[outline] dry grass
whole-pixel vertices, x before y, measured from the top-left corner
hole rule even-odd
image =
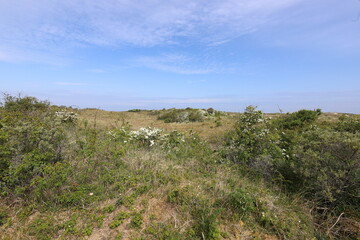
[[[211,140],[223,135],[227,131],[231,129],[239,116],[239,113],[229,113],[225,116],[221,116],[221,126],[216,126],[215,118],[207,119],[203,122],[175,123],[164,123],[164,121],[157,119],[157,115],[153,115],[149,114],[149,111],[133,112],[117,112],[92,109],[85,109],[78,112],[80,120],[86,120],[91,125],[100,128],[105,128],[120,127],[126,123],[130,124],[132,129],[136,130],[142,127],[152,127],[164,129],[166,131],[173,131],[188,132],[191,130],[195,131],[202,137],[208,140]]]
[[[226,115],[221,117],[221,126],[217,126],[215,122],[215,118],[206,119],[204,122],[172,123],[164,123],[164,121],[157,119],[157,115],[150,114],[150,111],[130,112],[123,112],[107,111],[95,109],[85,109],[77,111],[81,121],[87,121],[89,125],[102,129],[107,129],[115,127],[120,127],[124,124],[130,124],[131,128],[134,130],[144,127],[153,127],[162,129],[168,132],[176,130],[185,133],[190,131],[194,131],[201,137],[211,142],[215,143],[219,141],[219,137],[224,135],[227,131],[231,130],[238,119],[241,113],[226,113]],[[343,114],[337,113],[324,113],[319,117],[319,121],[324,121],[333,122],[338,121],[338,118]],[[285,114],[275,113],[266,114],[267,117],[277,118]]]

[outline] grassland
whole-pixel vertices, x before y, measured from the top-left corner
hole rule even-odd
[[[359,141],[358,116],[345,116],[341,114],[321,114],[315,111],[301,112],[297,115],[285,114],[263,114],[255,109],[250,109],[245,113],[220,113],[216,116],[210,114],[200,121],[169,123],[159,120],[160,111],[111,112],[95,109],[63,109],[35,99],[7,98],[1,108],[0,123],[1,161],[0,239],[357,239],[359,231],[359,151]],[[317,175],[318,168],[326,170],[324,175]],[[67,118],[69,112],[74,112],[77,118]],[[344,165],[339,166],[339,159],[343,159]],[[320,184],[311,184],[315,178]],[[328,164],[328,169],[320,164]]]

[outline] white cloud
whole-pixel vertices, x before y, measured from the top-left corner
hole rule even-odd
[[[344,19],[344,14],[349,14],[349,19],[357,18],[358,10],[354,7],[359,5],[357,0],[340,2],[336,0],[320,0],[316,1],[296,0],[177,0],[170,1],[160,0],[106,0],[102,1],[84,0],[19,0],[15,1],[0,0],[0,45],[7,49],[16,49],[16,54],[12,55],[0,50],[0,61],[6,61],[33,60],[33,55],[42,62],[46,62],[46,56],[38,57],[39,51],[52,56],[65,55],[70,54],[72,49],[92,45],[104,47],[125,47],[129,46],[142,47],[195,44],[213,47],[225,44],[241,36],[254,33],[266,29],[270,29],[268,34],[258,36],[261,40],[273,45],[305,44],[308,46],[314,42],[332,47],[341,45],[350,47],[359,46],[359,31],[354,32],[354,24],[348,23],[340,24]],[[159,62],[152,67],[169,71],[187,74],[209,72],[208,68],[194,70]]]
[[[103,1],[83,0],[56,0],[52,1],[42,0],[33,1],[27,0],[20,0],[16,1],[0,1],[0,29],[2,36],[1,41],[31,48],[55,47],[59,44],[88,44],[112,46],[124,45],[150,46],[177,42],[178,38],[189,38],[211,43],[219,43],[252,31],[268,21],[272,14],[294,5],[301,0],[279,0],[275,1],[263,0],[201,0],[197,1],[183,0],[168,1],[132,0],[122,0],[118,1],[112,0]]]

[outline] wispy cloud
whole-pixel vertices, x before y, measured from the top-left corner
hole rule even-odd
[[[279,0],[275,1],[261,0],[200,0],[195,2],[190,0],[162,1],[112,0],[104,1],[80,0],[56,0],[52,1],[40,0],[36,1],[20,0],[15,3],[10,1],[1,1],[0,6],[0,28],[2,35],[2,41],[31,48],[56,47],[59,43],[66,44],[87,44],[111,46],[126,45],[149,46],[176,43],[179,38],[187,38],[196,39],[201,42],[208,42],[214,44],[219,44],[237,36],[249,33],[268,21],[274,13],[292,6],[302,0]]]
[[[70,54],[73,48],[92,46],[109,47],[113,48],[130,46],[143,47],[195,44],[213,47],[223,45],[241,36],[258,32],[265,29],[271,29],[262,41],[272,44],[278,44],[301,43],[309,45],[313,42],[334,47],[341,45],[350,47],[359,46],[359,31],[355,33],[353,19],[357,17],[358,12],[356,8],[346,7],[347,4],[358,5],[356,0],[343,3],[336,0],[320,0],[316,1],[296,0],[180,0],[169,1],[137,0],[108,0],[104,1],[82,0],[40,0],[34,1],[28,0],[0,1],[0,45],[8,49],[16,49],[15,57],[0,51],[0,61],[16,61],[23,58],[32,59],[32,53],[46,50],[45,54],[56,55],[64,51]],[[207,72],[209,69],[187,70],[180,67],[158,62],[154,68],[186,74]],[[341,14],[349,14],[347,21]],[[330,23],[338,21],[337,27]]]

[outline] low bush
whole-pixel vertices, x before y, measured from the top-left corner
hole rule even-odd
[[[179,123],[186,122],[201,122],[205,120],[205,118],[208,114],[208,112],[204,110],[187,108],[188,109],[175,109],[163,110],[159,115],[157,119],[162,120],[166,123],[170,123],[175,122]]]
[[[3,101],[1,105],[2,105],[5,111],[14,112],[19,112],[23,113],[28,114],[35,111],[46,111],[49,109],[50,103],[47,101],[41,101],[34,97],[30,97],[28,96],[24,97],[18,96],[19,97],[8,95],[10,94],[4,94],[3,97]]]
[[[354,134],[360,132],[360,119],[359,117],[351,116],[346,116],[344,115],[339,118],[339,122],[335,125],[334,129],[337,131],[349,132]]]
[[[323,206],[329,206],[333,208],[338,208],[343,209],[347,206],[360,206],[360,199],[358,195],[360,187],[360,135],[341,133],[337,133],[333,131],[324,129],[314,128],[303,133],[300,137],[294,149],[294,155],[288,159],[288,168],[293,174],[297,175],[297,179],[301,182],[300,186],[306,190],[306,194],[309,198],[314,200]]]
[[[339,122],[334,125],[328,124],[316,125],[316,119],[321,114],[320,110],[313,111],[301,110],[281,118],[270,121],[264,117],[261,111],[257,111],[254,107],[250,106],[240,118],[233,130],[225,137],[225,145],[221,152],[230,161],[241,165],[242,168],[251,173],[257,173],[293,193],[300,193],[309,200],[315,203],[318,209],[327,209],[325,218],[332,218],[333,214],[346,213],[358,217],[360,202],[359,192],[360,186],[360,136],[358,130],[358,119],[350,117],[342,117]],[[234,194],[229,196],[229,202],[234,207],[238,201],[234,201],[238,198]],[[261,221],[267,226],[268,218],[264,215]],[[241,207],[240,201],[238,205]]]
[[[132,109],[128,110],[128,112],[141,112],[143,110],[139,109]]]
[[[0,177],[5,184],[1,190],[2,194],[14,194],[20,195],[28,193],[33,187],[31,183],[34,178],[43,176],[44,170],[46,166],[54,164],[63,160],[63,153],[66,147],[66,138],[65,127],[57,117],[47,102],[42,102],[30,97],[20,98],[8,97],[5,97],[4,108],[1,115],[0,141],[2,142],[0,149]]]
[[[320,114],[321,116],[321,111],[322,110],[318,109],[313,111],[309,110],[300,110],[296,112],[289,114],[289,113],[284,116],[280,118],[278,122],[281,128],[287,129],[291,129],[300,128],[315,122],[317,119]]]

